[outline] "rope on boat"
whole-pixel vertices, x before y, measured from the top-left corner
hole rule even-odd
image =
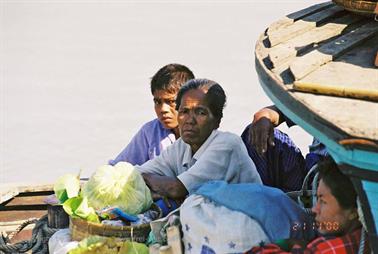
[[[35,224],[38,220],[38,218],[31,218],[25,221],[14,231],[9,234],[6,238],[7,242],[11,241],[15,235],[16,235],[23,229],[30,224]]]
[[[21,224],[18,228],[15,233],[11,233],[7,238],[0,237],[0,253],[24,253],[30,250],[34,253],[48,253],[47,243],[52,234],[53,234],[59,229],[49,228],[47,222],[47,215],[45,215],[38,220],[34,219],[30,219]],[[28,225],[35,223],[35,227],[34,227],[32,232],[32,236],[30,240],[26,240],[13,244],[9,244],[9,241],[18,233],[24,228]]]

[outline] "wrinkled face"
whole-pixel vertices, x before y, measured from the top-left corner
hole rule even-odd
[[[213,130],[218,128],[219,124],[219,120],[214,117],[207,104],[205,98],[206,93],[201,89],[193,89],[186,92],[182,97],[180,106],[178,110],[178,118],[180,134],[184,142],[190,145],[192,150],[193,154],[197,151],[210,135]]]
[[[333,196],[329,187],[320,179],[319,185],[317,191],[317,201],[316,205],[311,209],[316,215],[315,219],[317,224],[318,231],[322,234],[335,233],[341,233],[346,232],[352,220],[356,219],[356,211],[352,211],[352,209],[343,209],[339,204],[335,197]]]
[[[177,116],[177,112],[175,108],[176,104],[175,101],[177,93],[171,93],[164,90],[156,90],[153,94],[154,108],[157,116],[159,120],[162,124],[164,128],[169,129],[174,129],[178,127]]]

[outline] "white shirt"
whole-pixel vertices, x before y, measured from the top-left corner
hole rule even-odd
[[[192,157],[191,147],[180,138],[165,150],[158,156],[140,166],[135,167],[142,173],[152,173],[165,176],[177,177],[182,182],[186,189],[190,192],[194,190],[204,183],[211,180],[223,180],[229,183],[262,183],[259,175],[253,162],[249,156],[245,147],[240,137],[231,133],[214,130],[211,134]]]

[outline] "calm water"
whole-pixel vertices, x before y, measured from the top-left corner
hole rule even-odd
[[[1,112],[0,183],[17,182],[37,183],[51,182],[66,172],[76,172],[81,168],[85,177],[109,159],[117,155],[143,123],[155,117],[149,87],[150,77],[162,66],[168,63],[177,62],[189,66],[197,77],[213,79],[223,86],[228,96],[228,104],[225,110],[221,129],[240,134],[245,126],[252,120],[253,112],[271,103],[260,87],[254,68],[254,44],[258,37],[271,22],[289,13],[320,1],[155,1],[129,2],[121,1],[6,1],[1,2],[1,51],[0,60],[2,69],[0,90]],[[302,149],[306,151],[311,138],[298,127],[290,129],[290,133]]]

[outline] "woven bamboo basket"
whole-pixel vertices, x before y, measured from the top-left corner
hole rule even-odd
[[[378,3],[377,1],[371,0],[367,0],[363,1],[359,0],[360,1],[354,0],[332,0],[333,2],[347,10],[355,13],[365,15],[372,16],[374,15],[374,11]]]
[[[71,236],[72,240],[76,241],[80,241],[83,239],[92,235],[121,238],[121,239],[126,240],[134,241],[142,243],[146,241],[149,233],[151,231],[150,224],[144,224],[137,226],[118,226],[106,225],[99,223],[89,222],[79,218],[70,217],[70,221],[69,226],[71,232]],[[159,213],[158,219],[162,217],[162,212],[160,208],[154,203],[151,208]]]

